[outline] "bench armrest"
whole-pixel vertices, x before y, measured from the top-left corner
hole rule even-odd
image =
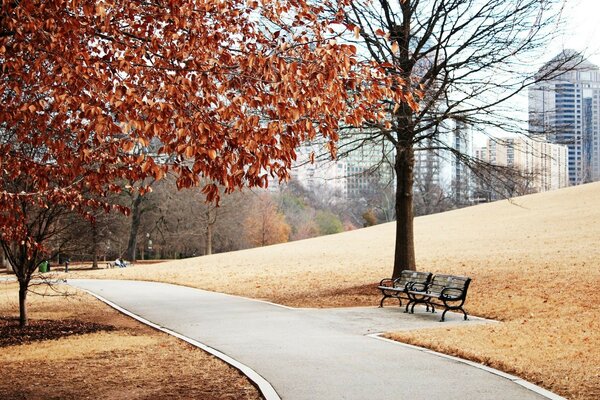
[[[465,294],[464,288],[462,287],[447,287],[443,288],[440,294],[441,297],[448,299],[458,299],[462,298]],[[447,294],[451,291],[457,292],[456,291],[460,292],[460,294]]]
[[[380,281],[379,286],[388,286],[393,287],[395,282],[394,281],[394,280],[389,278],[385,278]]]
[[[427,284],[423,283],[415,282],[408,282],[406,286],[406,289],[411,291],[426,292],[427,290]]]

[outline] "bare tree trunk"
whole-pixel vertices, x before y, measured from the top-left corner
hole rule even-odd
[[[28,323],[28,317],[26,304],[26,300],[28,288],[28,282],[19,279],[19,321],[20,327],[25,327]]]
[[[211,255],[212,253],[212,230],[213,224],[209,223],[211,222],[209,221],[206,228],[206,237],[205,242],[206,240],[205,247],[205,255]]]
[[[264,208],[263,207],[262,213],[261,224],[262,222],[261,237],[261,247],[266,245],[266,217]]]
[[[414,242],[413,219],[413,185],[414,151],[410,143],[404,146],[398,144],[395,166],[395,170],[397,187],[396,194],[396,237],[393,276],[395,278],[399,276],[402,270],[416,270]]]
[[[213,205],[208,205],[206,211],[206,226],[205,249],[205,255],[211,255],[213,252],[212,248],[213,234],[213,226],[215,225],[218,215],[217,210]]]
[[[131,262],[136,262],[137,238],[139,229],[141,221],[141,208],[142,196],[138,193],[132,205],[131,213],[132,217],[129,239],[126,254],[127,259]]]
[[[92,269],[98,269],[98,242],[99,238],[97,225],[94,221],[91,225],[92,233]]]

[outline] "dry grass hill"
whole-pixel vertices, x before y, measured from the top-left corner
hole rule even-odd
[[[406,333],[390,333],[391,337],[475,360],[515,374],[570,398],[600,399],[600,186],[600,182],[541,194],[532,195],[415,219],[417,263],[420,270],[468,275],[473,279],[466,307],[471,314],[501,320],[502,324],[449,329],[442,326],[438,329]],[[391,273],[394,238],[394,224],[384,224],[374,227],[318,238],[267,247],[138,267],[82,273],[77,275],[102,278],[142,279],[169,282],[274,301],[294,306],[313,307],[376,305],[379,297],[374,284]]]

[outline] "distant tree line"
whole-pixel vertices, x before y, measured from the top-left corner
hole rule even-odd
[[[300,184],[293,182],[271,190],[253,190],[239,191],[223,197],[218,207],[213,203],[208,203],[200,188],[177,190],[175,179],[169,177],[157,182],[143,182],[152,189],[142,196],[135,190],[110,195],[110,202],[130,209],[129,215],[113,212],[107,213],[98,209],[92,220],[83,218],[77,213],[64,210],[54,223],[56,233],[48,243],[46,257],[53,263],[63,263],[65,259],[90,262],[95,269],[101,267],[102,263],[122,257],[130,261],[157,259],[177,259],[269,245],[341,232],[380,222],[377,216],[363,218],[362,214],[373,211],[346,202],[330,205],[323,197],[305,190]]]

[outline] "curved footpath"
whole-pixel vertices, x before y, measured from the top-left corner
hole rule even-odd
[[[375,334],[380,332],[428,327],[440,327],[439,314],[405,315],[398,307],[329,309],[294,309],[255,300],[162,283],[130,281],[68,280],[69,284],[88,291],[167,331],[209,350],[233,364],[257,383],[267,400],[279,398],[293,400],[352,399],[363,400],[412,398],[417,399],[539,399],[560,397],[510,375],[421,349],[378,338]],[[445,325],[483,323],[487,321],[475,318],[464,323],[461,315],[448,313]]]

